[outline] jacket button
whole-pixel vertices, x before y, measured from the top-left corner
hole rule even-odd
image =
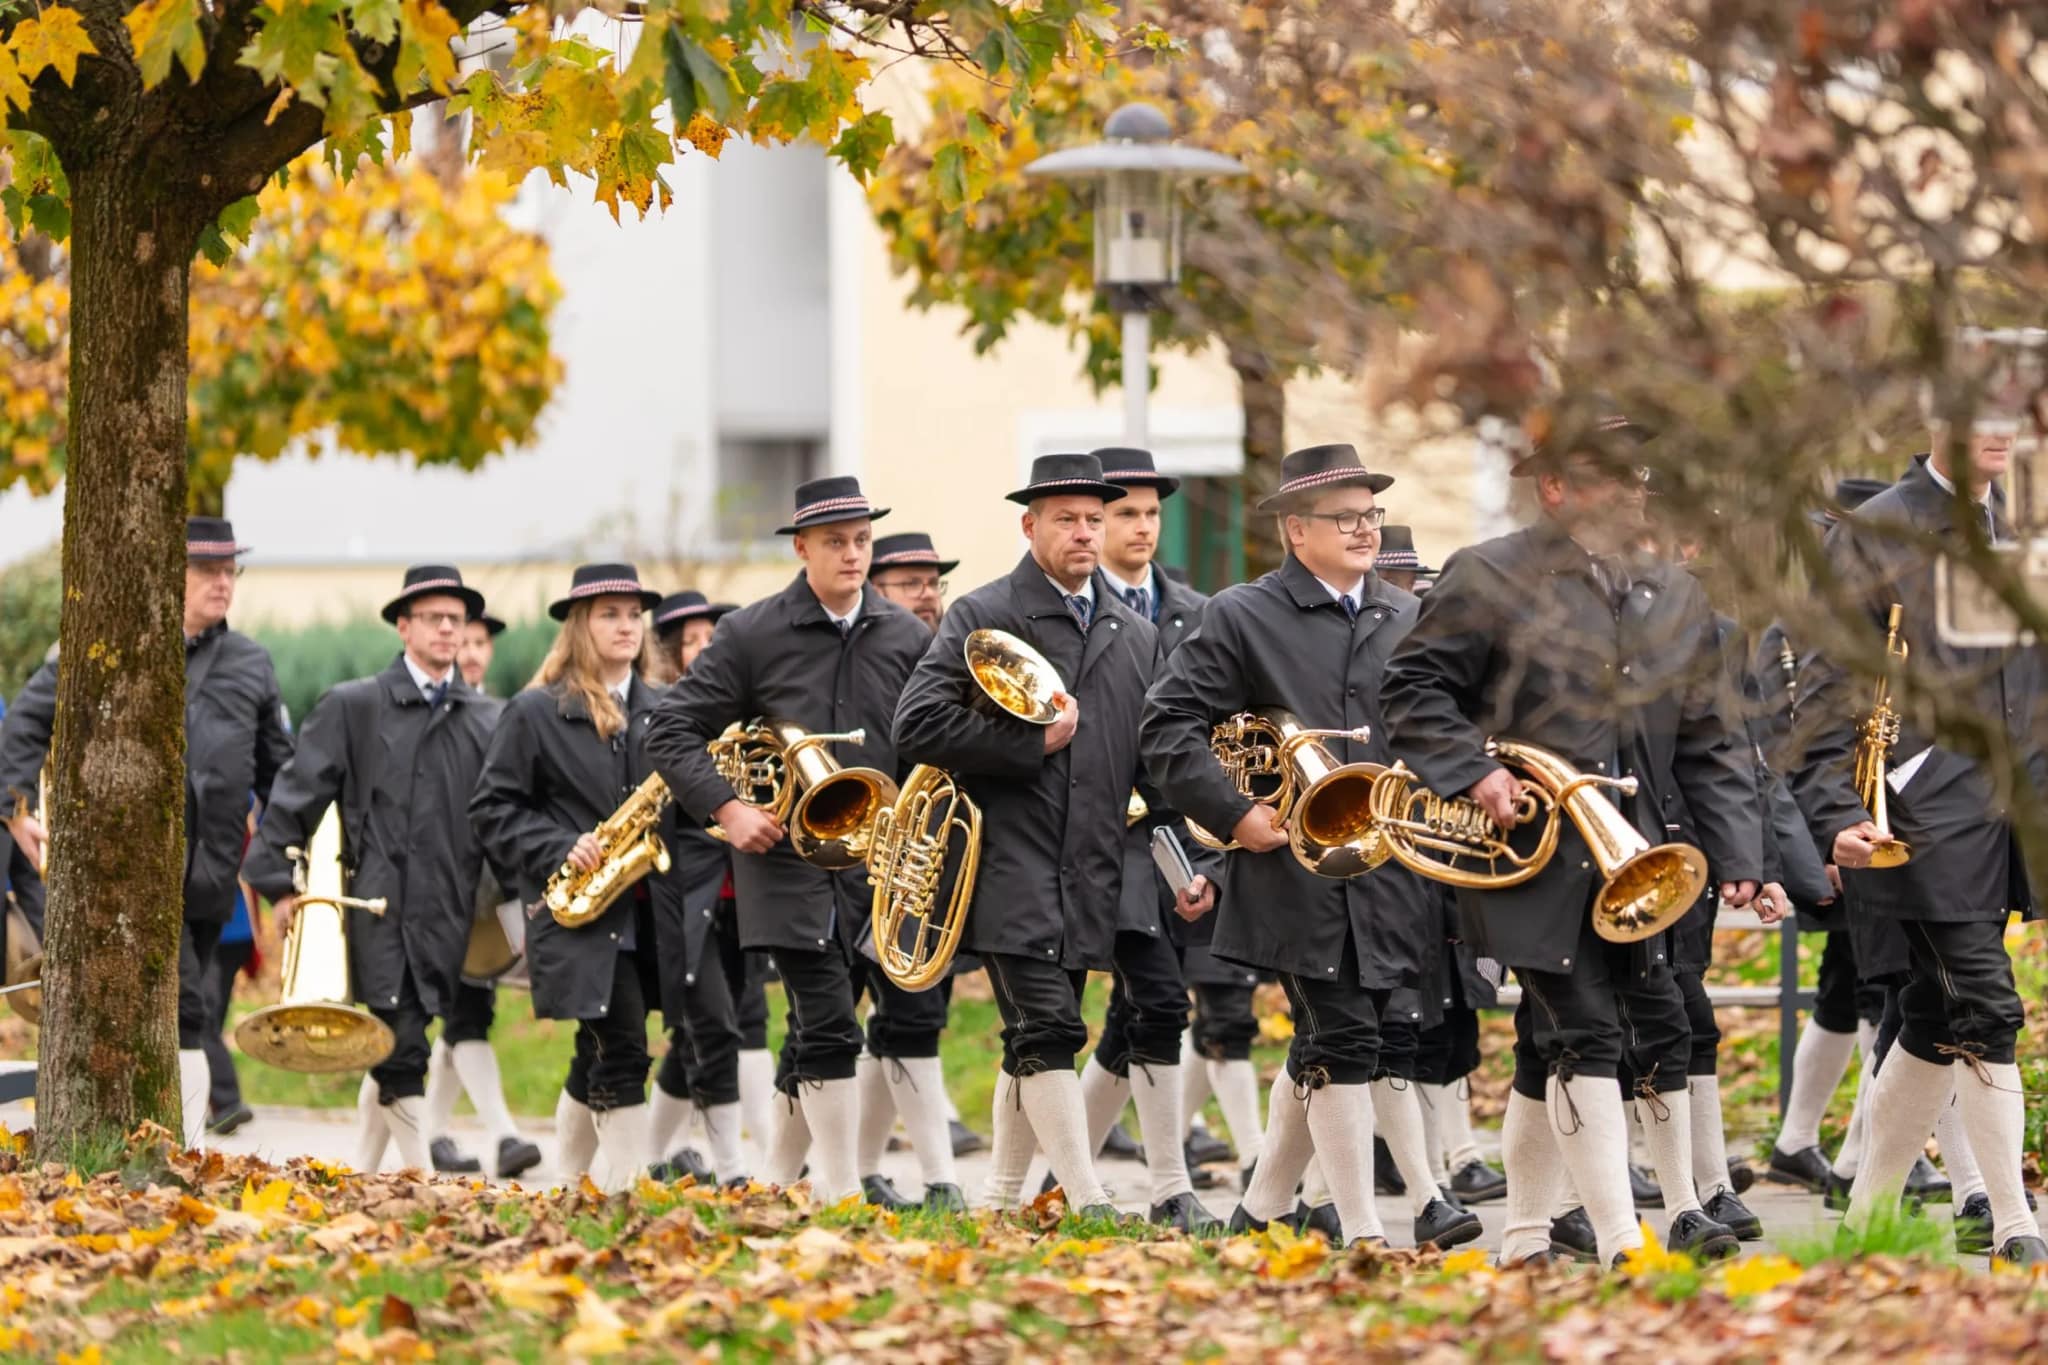
[[[686,974],[685,981],[685,985],[694,985],[695,980],[696,978],[694,974]]]
[[[1621,667],[1621,673],[1624,675],[1630,675],[1631,671],[1631,666],[1626,664]]]
[[[825,940],[820,939],[816,941],[817,946],[822,948],[825,944]]]
[[[1572,960],[1570,957],[1561,958],[1561,965],[1568,968],[1571,964]]]
[[[1335,970],[1335,967],[1327,967],[1326,970],[1326,974],[1334,974]]]

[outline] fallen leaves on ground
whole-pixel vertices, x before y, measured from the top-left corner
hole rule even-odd
[[[1848,1351],[1920,1360],[2028,1358],[2048,1353],[2048,1281],[1882,1257],[1805,1266],[1773,1253],[1702,1268],[1652,1243],[1615,1276],[1563,1268],[1500,1272],[1482,1252],[1339,1251],[1281,1228],[1202,1244],[1159,1232],[1062,1221],[1057,1197],[1013,1216],[958,1217],[815,1205],[803,1189],[728,1191],[642,1181],[630,1194],[495,1187],[474,1178],[361,1177],[329,1165],[175,1151],[162,1130],[143,1131],[121,1169],[88,1178],[0,1149],[0,1353],[44,1359],[278,1358],[368,1361],[764,1359],[844,1360],[882,1350],[906,1361],[1213,1357],[1311,1361],[1399,1355],[1415,1360],[1823,1360]]]

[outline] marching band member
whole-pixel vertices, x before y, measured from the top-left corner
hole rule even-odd
[[[1667,565],[1625,559],[1642,535],[1641,486],[1633,456],[1646,431],[1622,417],[1565,420],[1511,472],[1534,480],[1543,518],[1535,525],[1454,554],[1388,667],[1385,703],[1395,753],[1438,795],[1471,796],[1503,827],[1514,826],[1519,784],[1483,747],[1494,734],[1546,747],[1590,775],[1635,775],[1642,791],[1622,807],[1654,845],[1664,843],[1663,794],[1677,790],[1692,809],[1724,899],[1743,906],[1756,894],[1762,855],[1752,773],[1738,733],[1714,709],[1717,660],[1712,614],[1696,582]],[[1550,1259],[1550,1220],[1567,1170],[1596,1231],[1599,1257],[1608,1264],[1641,1241],[1630,1192],[1625,1118],[1616,1081],[1626,1037],[1619,999],[1643,954],[1597,937],[1588,910],[1598,885],[1582,835],[1564,819],[1557,850],[1539,874],[1512,889],[1458,891],[1464,928],[1476,951],[1516,971],[1525,993],[1517,1014],[1516,1074],[1503,1134],[1509,1218],[1503,1265]]]
[[[772,815],[740,800],[705,748],[727,725],[765,715],[790,720],[812,734],[865,730],[864,747],[836,746],[841,759],[894,775],[898,767],[889,729],[896,700],[931,635],[921,622],[867,587],[873,523],[889,510],[873,507],[853,477],[835,476],[799,486],[794,519],[778,533],[791,536],[803,568],[785,590],[725,616],[705,651],[662,701],[650,742],[661,771],[692,820],[714,820],[730,838],[742,945],[770,952],[790,999],[790,1024],[776,1078],[789,1107],[763,1175],[774,1184],[794,1183],[809,1149],[815,1188],[828,1204],[864,1193],[857,1151],[860,1104],[856,1070],[863,1039],[855,1011],[860,986],[873,988],[878,1001],[868,1029],[868,1045],[889,1062],[889,1088],[909,1126],[932,1208],[961,1206],[946,1127],[938,1049],[944,1011],[885,982],[856,946],[869,921],[870,890],[862,867],[832,872],[799,858]]]
[[[212,1024],[208,970],[222,929],[231,918],[246,835],[250,797],[267,800],[273,780],[293,751],[272,659],[263,647],[226,625],[245,546],[237,544],[231,523],[221,517],[189,517],[183,620],[186,668],[186,849],[178,985],[178,1061],[185,1145],[196,1148],[203,1140],[210,1076],[203,1041]],[[49,752],[55,717],[58,663],[53,654],[30,679],[5,718],[4,740],[0,740],[0,794],[5,794],[10,833],[30,862],[41,865],[45,833],[36,804],[39,775]]]
[[[651,888],[643,878],[587,924],[562,925],[542,903],[547,884],[566,865],[586,874],[601,866],[604,854],[594,832],[653,772],[646,735],[658,695],[636,674],[644,637],[644,615],[660,598],[642,586],[632,564],[579,565],[567,593],[548,607],[561,629],[531,683],[504,707],[467,810],[487,857],[529,908],[527,947],[536,1017],[577,1021],[574,1054],[556,1112],[558,1173],[571,1183],[586,1173],[601,1145],[615,1180],[629,1181],[654,1161],[647,1107],[646,1014],[659,996],[657,933]],[[664,815],[660,835],[672,841],[675,822]]]
[[[274,905],[281,933],[288,931],[296,906],[290,848],[307,848],[329,807],[338,805],[351,897],[383,897],[389,904],[383,915],[352,907],[346,910],[349,978],[356,1000],[392,1029],[396,1046],[365,1078],[358,1099],[357,1170],[376,1172],[388,1143],[395,1144],[404,1167],[432,1169],[424,1099],[429,1061],[428,1024],[450,1011],[473,915],[483,856],[464,813],[482,764],[491,729],[489,716],[453,667],[466,622],[482,614],[483,600],[450,565],[419,565],[406,570],[400,592],[380,613],[398,632],[403,651],[383,673],[339,684],[324,694],[303,723],[297,751],[276,779],[243,865],[245,879]]]
[[[1310,729],[1370,730],[1365,741],[1322,740],[1334,758],[1388,762],[1380,693],[1386,659],[1414,617],[1416,600],[1372,572],[1384,512],[1374,501],[1394,480],[1366,469],[1350,445],[1324,445],[1287,454],[1279,488],[1258,507],[1275,516],[1288,554],[1280,569],[1211,597],[1200,629],[1171,657],[1147,698],[1143,740],[1149,771],[1171,805],[1233,843],[1211,951],[1219,957],[1279,973],[1295,1027],[1286,1068],[1274,1083],[1260,1162],[1229,1224],[1234,1230],[1257,1229],[1295,1209],[1295,1188],[1312,1157],[1333,1199],[1343,1240],[1385,1240],[1374,1203],[1372,1079],[1380,1067],[1381,1032],[1391,990],[1417,980],[1424,944],[1424,892],[1420,879],[1394,865],[1352,878],[1320,878],[1294,857],[1273,809],[1243,797],[1211,753],[1211,727],[1241,710],[1282,706]],[[1432,1182],[1414,1223],[1417,1241],[1453,1246],[1480,1234],[1478,1219],[1443,1200]]]
[[[1156,648],[1152,626],[1097,586],[1104,506],[1125,496],[1093,455],[1057,454],[1035,459],[1028,485],[1006,496],[1026,509],[1020,523],[1029,548],[1013,571],[953,603],[896,708],[896,738],[904,759],[946,768],[984,814],[980,868],[961,943],[985,964],[1003,1022],[1003,1059],[994,1102],[995,1138],[988,1196],[998,1208],[1016,1203],[1036,1139],[1071,1207],[1085,1215],[1115,1214],[1096,1173],[1074,1057],[1089,1036],[1079,1006],[1087,972],[1112,966],[1126,812],[1138,769],[1137,723]],[[1042,728],[990,707],[966,666],[962,650],[969,633],[982,628],[1006,630],[1040,652],[1064,681],[1057,720]],[[1189,905],[1206,905],[1212,896],[1199,879]]]
[[[957,566],[959,561],[940,558],[928,533],[906,532],[880,537],[875,541],[869,581],[884,597],[918,617],[931,632],[936,632],[945,610],[946,578]]]

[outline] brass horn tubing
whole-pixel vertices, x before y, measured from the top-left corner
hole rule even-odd
[[[841,766],[823,747],[829,744],[840,742],[865,745],[865,730],[858,728],[847,732],[811,734],[788,721],[769,721],[763,727],[778,748],[789,777],[780,787],[773,813],[778,822],[786,823],[799,791],[820,784],[841,770]]]
[[[381,917],[388,909],[388,897],[358,898],[335,895],[306,894],[298,897],[295,903],[297,907],[318,904],[330,905],[338,909],[359,909]]]

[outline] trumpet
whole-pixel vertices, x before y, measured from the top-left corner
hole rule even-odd
[[[1290,848],[1299,863],[1315,874],[1342,880],[1375,869],[1390,856],[1372,825],[1370,791],[1383,766],[1371,763],[1340,764],[1320,741],[1333,738],[1364,742],[1370,738],[1369,726],[1352,729],[1310,729],[1286,709],[1274,707],[1234,715],[1212,730],[1211,750],[1241,796],[1273,809],[1277,821],[1288,825]],[[1234,840],[1223,840],[1190,819],[1189,834],[1206,847],[1227,850],[1239,847]]]
[[[807,861],[834,871],[859,866],[867,860],[875,815],[898,799],[897,783],[881,771],[869,767],[843,768],[824,748],[831,743],[865,744],[865,729],[812,735],[790,720],[764,717],[730,726],[708,746],[715,765],[741,801],[764,810],[789,829],[793,849]],[[721,840],[727,836],[714,825],[710,832]]]
[[[1878,869],[1896,868],[1911,860],[1911,847],[1890,834],[1886,773],[1889,757],[1899,740],[1902,719],[1890,702],[1889,669],[1905,664],[1911,650],[1908,642],[1900,638],[1903,604],[1891,604],[1885,650],[1887,673],[1879,677],[1875,685],[1871,710],[1860,724],[1855,755],[1854,781],[1860,797],[1877,831],[1869,866]]]

